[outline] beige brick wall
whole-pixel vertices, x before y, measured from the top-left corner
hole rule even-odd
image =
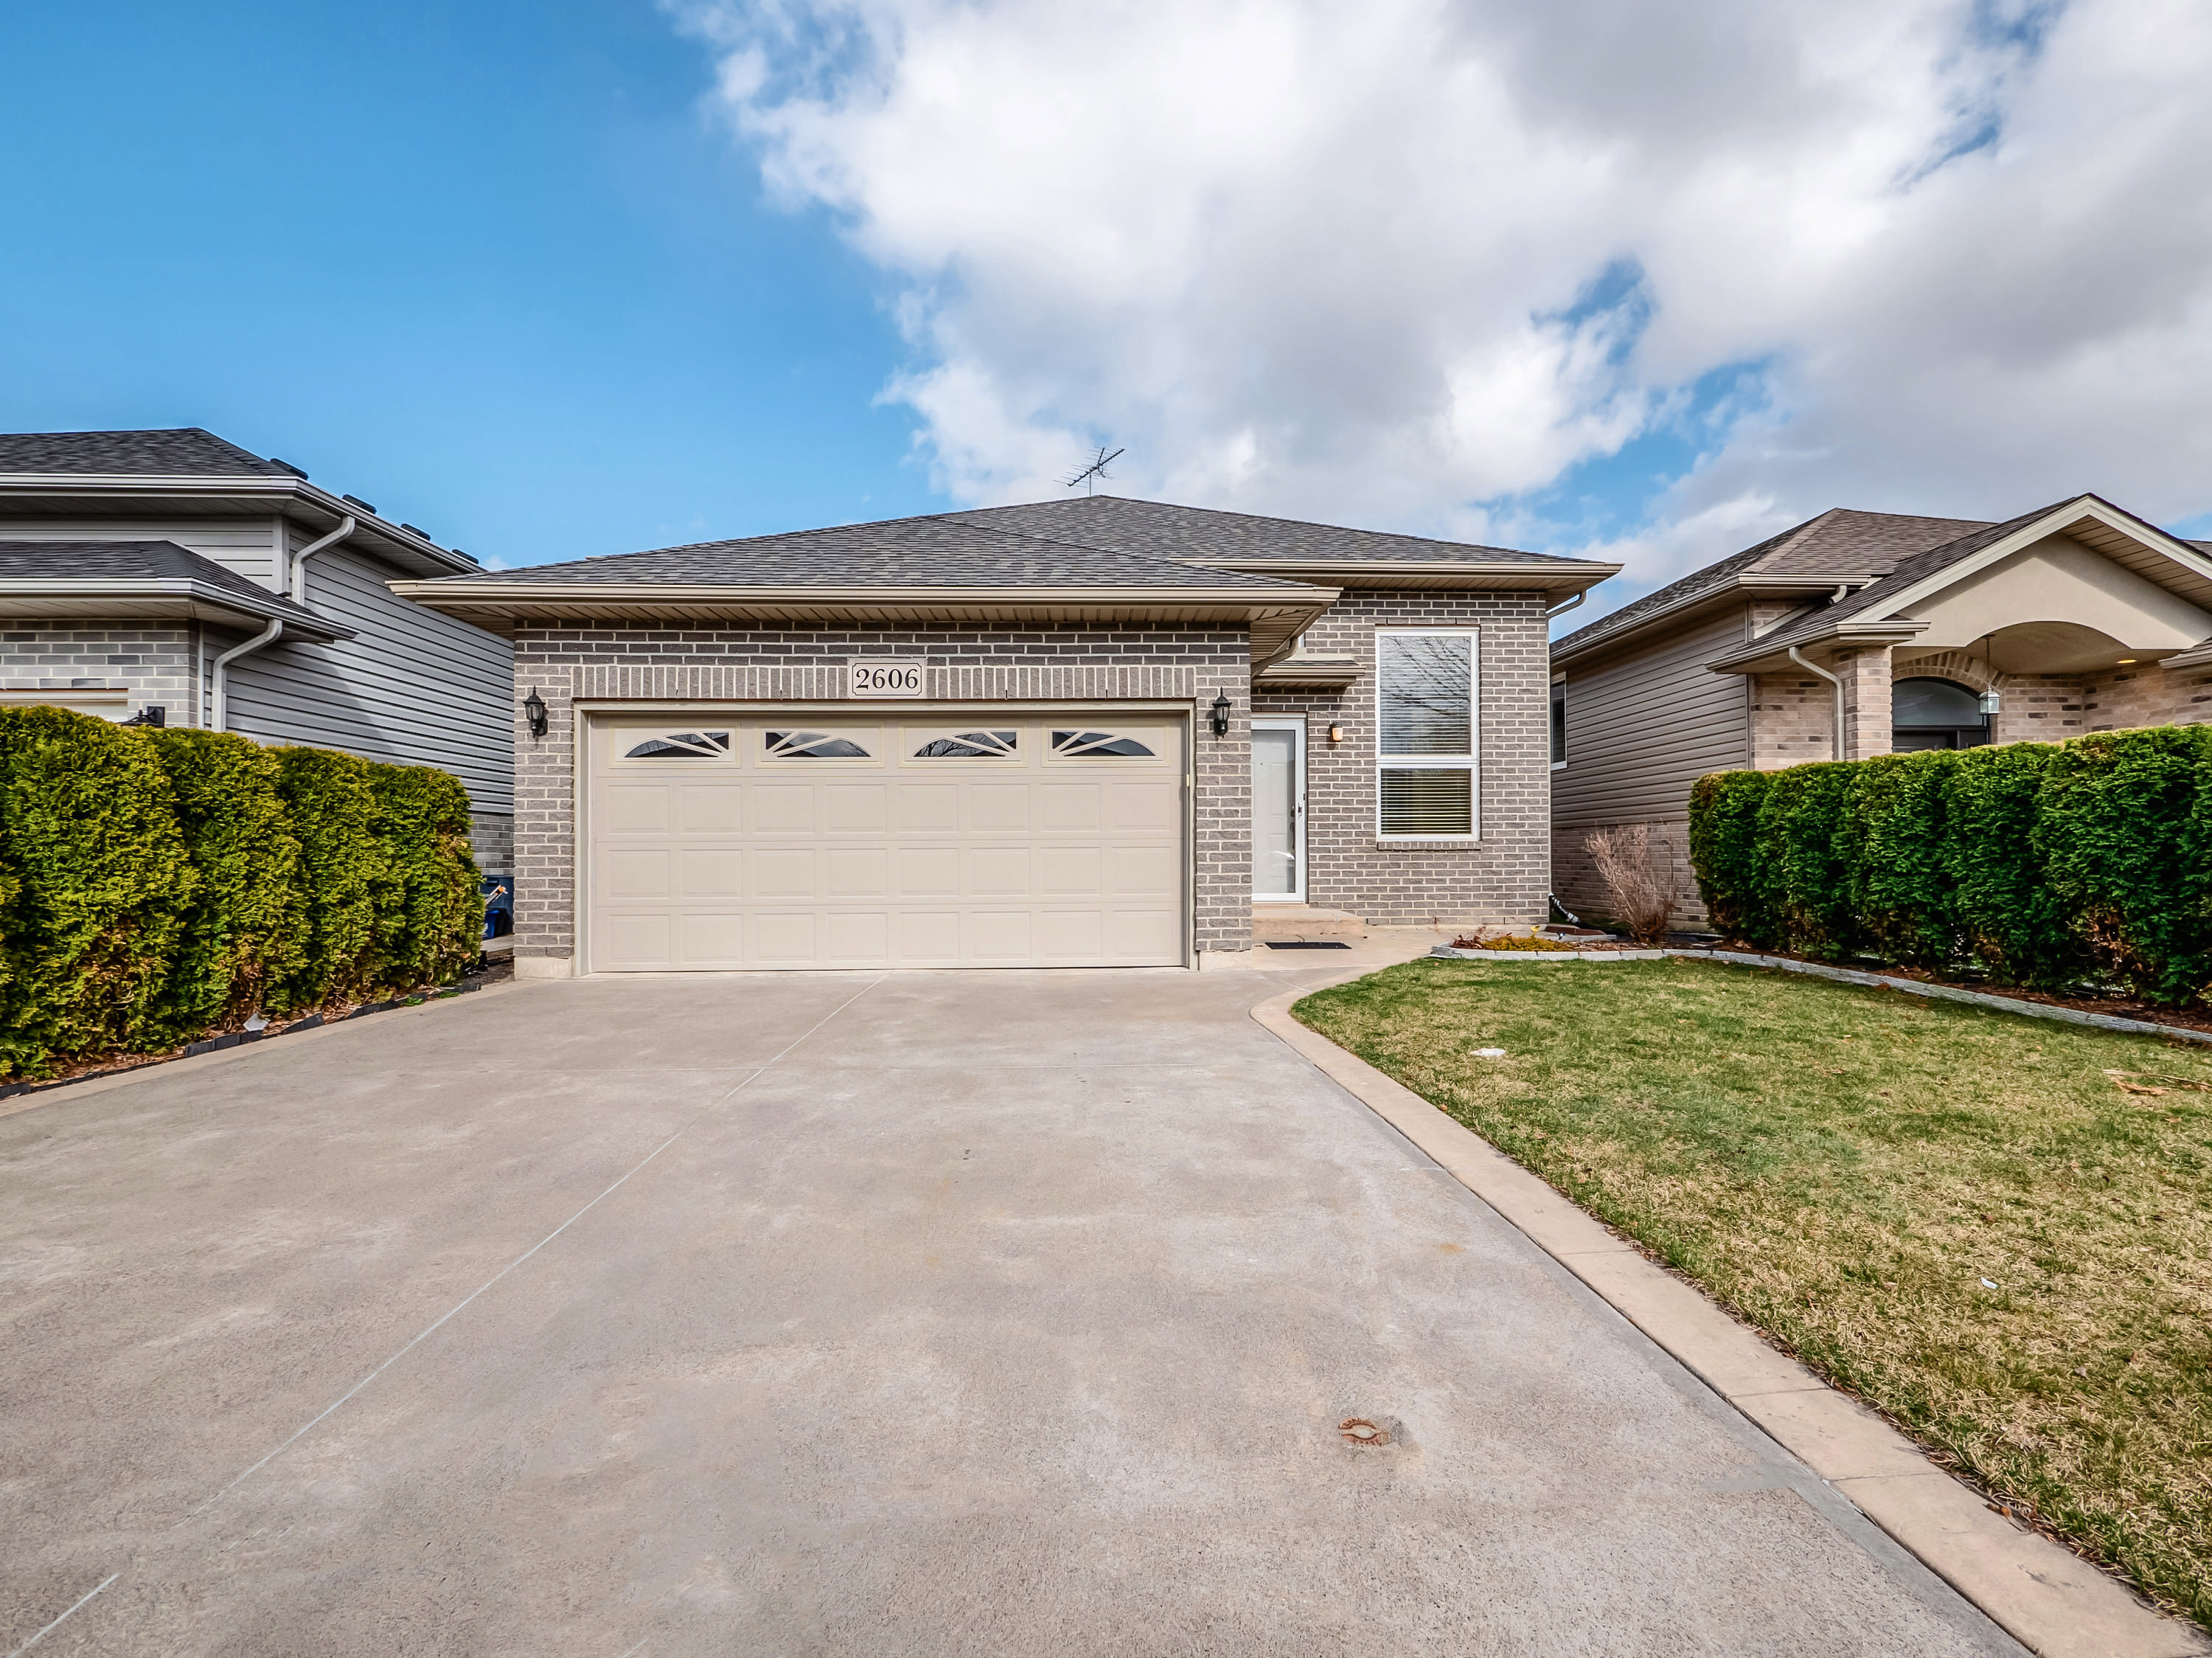
[[[1750,710],[1754,768],[1772,771],[1808,761],[1833,759],[1834,688],[1826,681],[1794,668],[1787,672],[1754,675]]]
[[[945,701],[1188,701],[1194,705],[1194,943],[1201,951],[1250,949],[1249,644],[1243,629],[918,628],[904,630],[634,630],[573,627],[524,628],[516,637],[517,810],[514,850],[517,954],[565,958],[574,954],[575,701],[837,701],[845,698],[845,662],[855,655],[921,656],[930,664],[925,697]],[[546,736],[532,740],[520,715],[520,698],[535,687],[548,706]],[[1223,692],[1235,708],[1229,735],[1215,738],[1202,710]]]
[[[134,715],[148,705],[162,705],[168,725],[189,727],[198,724],[198,707],[193,693],[194,631],[191,625],[135,626],[97,622],[0,620],[0,686],[27,690],[66,688],[79,680],[97,686],[128,688],[127,713]]]
[[[1541,594],[1512,593],[1432,593],[1349,590],[1304,637],[1305,655],[1356,657],[1360,678],[1343,692],[1294,689],[1261,691],[1254,700],[1258,715],[1304,714],[1308,723],[1308,902],[1350,911],[1375,924],[1524,925],[1544,919],[1550,882],[1549,660]],[[1477,627],[1480,631],[1480,842],[1474,843],[1381,844],[1376,838],[1375,636],[1378,626]],[[1342,722],[1346,741],[1332,746],[1325,736],[1331,720]]]

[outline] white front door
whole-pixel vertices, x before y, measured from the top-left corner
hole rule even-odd
[[[1304,899],[1304,728],[1302,721],[1285,719],[1255,719],[1252,730],[1252,803],[1254,895],[1256,901],[1300,902]]]

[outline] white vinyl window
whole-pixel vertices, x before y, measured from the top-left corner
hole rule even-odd
[[[1378,837],[1384,840],[1474,839],[1478,835],[1478,636],[1474,630],[1379,631],[1376,637],[1378,712]]]

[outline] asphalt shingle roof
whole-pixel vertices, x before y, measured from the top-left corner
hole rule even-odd
[[[465,579],[518,583],[654,583],[756,587],[1230,588],[1287,592],[1311,591],[1311,584],[1190,562],[1198,559],[1419,559],[1572,564],[1580,561],[1099,496],[691,545],[472,576]]]
[[[1558,556],[1101,495],[950,514],[969,523],[1008,527],[1030,534],[1079,541],[1086,545],[1174,559],[1467,562],[1571,565],[1582,562]]]
[[[1555,655],[1627,630],[1648,616],[1732,586],[1741,576],[1755,573],[1808,578],[1885,576],[1912,558],[1986,527],[1983,521],[1967,521],[1832,509],[1760,543],[1700,569],[1555,641]],[[1825,609],[1820,615],[1832,618],[1837,612]]]
[[[147,476],[298,476],[292,469],[256,455],[202,429],[0,434],[0,474],[114,474]]]
[[[2001,523],[1984,526],[1898,563],[1882,578],[1788,626],[1760,637],[1760,646],[1783,649],[1842,620],[1880,608],[1894,597],[1927,576],[1961,561],[2053,512],[2067,503],[2061,500]]]
[[[187,580],[218,594],[228,594],[247,600],[261,613],[279,614],[325,630],[331,625],[315,613],[173,542],[164,540],[0,540],[0,594],[14,582],[63,580],[131,585],[155,580]]]

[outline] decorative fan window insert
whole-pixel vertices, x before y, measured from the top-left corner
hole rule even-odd
[[[1094,731],[1054,730],[1051,736],[1053,752],[1064,758],[1100,759],[1109,758],[1153,758],[1153,749],[1134,738]]]
[[[633,759],[726,759],[730,756],[732,736],[728,731],[663,734],[646,740],[629,748],[623,758]]]
[[[1018,732],[1012,729],[963,732],[925,741],[914,751],[914,759],[1014,759],[1018,751]]]
[[[772,759],[855,759],[872,758],[868,750],[849,739],[830,733],[817,731],[769,731],[763,733],[766,757]]]

